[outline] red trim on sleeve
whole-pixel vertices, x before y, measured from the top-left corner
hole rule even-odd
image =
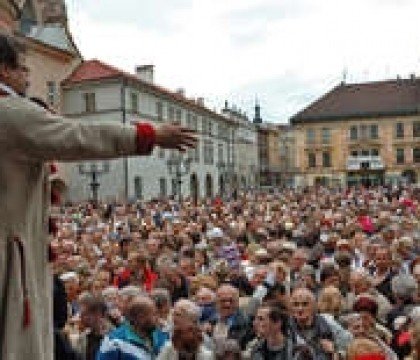
[[[147,123],[136,123],[137,141],[137,150],[139,154],[150,154],[152,151],[155,144],[156,138],[156,134],[155,130],[153,126]]]
[[[373,353],[371,354],[356,355],[355,360],[386,360],[386,357],[382,354]]]

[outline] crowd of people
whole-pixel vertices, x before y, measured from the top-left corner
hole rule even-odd
[[[231,198],[218,198],[199,201],[166,199],[128,204],[69,204],[55,208],[51,225],[51,263],[54,273],[54,322],[57,359],[109,360],[178,359],[216,359],[289,360],[293,359],[406,360],[420,359],[420,189],[412,186],[392,187],[333,189],[318,187],[295,190],[285,189],[270,193],[246,192]]]

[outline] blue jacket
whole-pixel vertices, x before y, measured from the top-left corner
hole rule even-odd
[[[159,352],[162,347],[169,338],[169,335],[159,330],[155,330],[152,335],[153,339],[153,345],[147,342],[134,332],[131,326],[127,323],[123,323],[122,325],[108,334],[102,342],[96,360],[153,360]]]

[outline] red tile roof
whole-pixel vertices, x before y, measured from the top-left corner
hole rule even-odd
[[[113,78],[117,78],[123,76],[124,74],[122,71],[104,63],[98,60],[94,59],[94,60],[83,61],[63,82],[64,85],[78,83],[86,81],[99,80]]]
[[[365,118],[410,115],[420,113],[420,79],[414,78],[409,79],[400,79],[358,84],[342,84],[334,88],[319,99],[314,102],[291,118],[292,124],[330,120],[340,120],[348,118]]]
[[[213,116],[217,116],[227,122],[233,122],[233,121],[199,104],[192,99],[189,99],[182,95],[159,86],[145,81],[132,74],[126,72],[110,65],[106,64],[99,60],[94,59],[82,62],[62,83],[63,86],[70,86],[74,84],[109,79],[117,79],[119,78],[124,79],[130,82],[140,84],[154,94],[166,97],[198,110],[207,112]]]

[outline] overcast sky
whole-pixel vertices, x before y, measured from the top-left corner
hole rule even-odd
[[[420,1],[416,0],[124,0],[67,0],[71,30],[85,59],[96,58],[132,73],[136,64],[155,64],[155,82],[169,89],[185,88],[188,97],[203,97],[209,107],[220,109],[225,99],[252,115],[255,97],[261,102],[263,119],[270,122],[287,122],[291,116],[340,82],[345,74],[348,82],[370,81],[394,78],[399,74],[404,77],[416,72],[420,73]]]

